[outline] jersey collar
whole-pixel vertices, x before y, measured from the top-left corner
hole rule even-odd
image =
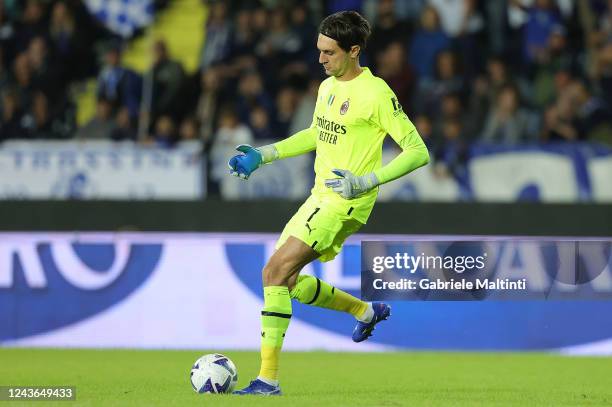
[[[339,84],[343,84],[354,83],[354,81],[360,80],[360,79],[373,76],[369,68],[367,67],[360,67],[362,68],[362,72],[354,78],[352,80],[346,81],[341,81],[339,80],[335,77],[333,77],[335,82]]]

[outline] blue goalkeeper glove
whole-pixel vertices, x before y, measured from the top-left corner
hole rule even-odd
[[[229,160],[228,165],[230,169],[230,174],[243,179],[248,179],[251,174],[263,164],[263,156],[259,150],[249,145],[242,144],[236,147],[236,150],[242,153],[234,156]]]
[[[347,170],[335,169],[332,172],[342,178],[328,179],[325,182],[325,186],[332,189],[333,191],[337,193],[345,199],[352,199],[364,194],[371,190],[380,184],[376,176],[373,172],[362,176],[356,176]]]

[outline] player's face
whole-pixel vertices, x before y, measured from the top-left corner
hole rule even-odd
[[[341,49],[336,40],[319,33],[317,44],[317,48],[320,50],[319,63],[322,64],[326,74],[330,76],[341,77],[346,73],[350,66],[352,60],[351,53]],[[355,53],[355,49],[350,52]]]

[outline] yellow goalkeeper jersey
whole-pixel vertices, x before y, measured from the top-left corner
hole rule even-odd
[[[338,178],[332,171],[334,169],[344,169],[360,176],[374,171],[380,182],[385,183],[402,175],[408,171],[397,173],[398,165],[382,167],[382,147],[385,136],[389,134],[407,154],[407,161],[414,160],[412,152],[421,157],[428,153],[413,124],[402,109],[394,93],[383,80],[373,75],[367,67],[355,78],[349,81],[340,81],[332,76],[323,81],[319,89],[311,127],[275,144],[280,159],[304,153],[316,149],[316,157],[314,167],[316,176],[312,193],[323,205],[328,205],[348,214],[362,223],[366,223],[376,200],[378,187],[355,199],[347,200],[325,186],[325,179]]]

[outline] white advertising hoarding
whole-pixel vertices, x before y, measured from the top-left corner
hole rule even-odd
[[[0,199],[200,199],[204,196],[203,167],[199,143],[182,143],[171,149],[138,145],[130,142],[118,143],[101,141],[81,142],[7,142],[0,149]]]

